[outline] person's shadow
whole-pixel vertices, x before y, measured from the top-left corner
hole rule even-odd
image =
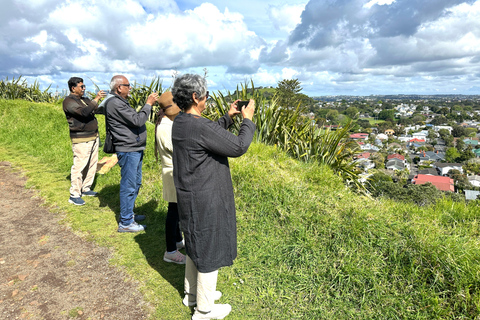
[[[139,245],[150,266],[154,269],[178,291],[180,298],[183,298],[184,288],[185,265],[181,265],[173,263],[168,263],[163,260],[163,257],[166,249],[165,228],[165,222],[167,213],[167,209],[166,205],[159,206],[157,201],[152,200],[138,208],[139,214],[144,214],[148,217],[145,221],[147,225],[146,231],[135,236],[135,239]]]
[[[166,250],[165,231],[165,223],[167,211],[167,202],[162,202],[159,206],[159,201],[153,199],[142,205],[133,209],[136,215],[145,215],[146,219],[138,223],[147,225],[145,232],[138,233],[134,238],[135,239],[151,267],[155,270],[179,292],[179,296],[183,298],[184,286],[185,265],[180,265],[163,261],[163,256]],[[100,203],[100,207],[109,207],[114,214],[118,223],[120,210],[119,199],[119,184],[107,186],[100,190],[98,196]]]

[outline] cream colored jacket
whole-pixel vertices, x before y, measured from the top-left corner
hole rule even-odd
[[[157,146],[159,151],[162,167],[163,193],[163,197],[165,201],[170,202],[177,203],[176,191],[173,178],[173,164],[172,160],[173,150],[172,139],[171,137],[173,121],[166,117],[164,117],[161,122],[157,129],[156,135],[158,144]]]

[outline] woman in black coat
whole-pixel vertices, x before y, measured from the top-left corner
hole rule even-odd
[[[206,80],[199,75],[185,74],[175,80],[172,90],[173,100],[184,111],[175,118],[172,129],[174,181],[177,193],[177,199],[181,229],[184,235],[187,256],[185,280],[185,294],[184,304],[189,306],[198,305],[192,319],[222,319],[232,310],[229,304],[214,304],[214,300],[220,298],[221,293],[215,290],[219,268],[232,265],[237,253],[236,226],[236,216],[233,189],[228,161],[228,157],[237,157],[246,153],[254,135],[256,125],[252,122],[255,106],[254,100],[250,100],[247,106],[238,112],[236,105],[238,100],[232,104],[229,111],[215,123],[201,116],[208,98]],[[241,113],[244,119],[237,137],[226,129],[233,123],[232,118]]]

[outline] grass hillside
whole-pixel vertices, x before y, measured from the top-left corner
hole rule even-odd
[[[253,144],[246,155],[230,161],[236,200],[239,255],[233,266],[219,270],[218,289],[225,293],[220,302],[232,304],[233,310],[227,319],[470,319],[480,318],[480,276],[479,209],[477,203],[461,204],[443,200],[434,207],[424,207],[370,199],[351,193],[328,167],[294,161],[274,147]],[[190,319],[191,311],[180,303],[183,286],[183,267],[163,262],[162,257],[165,249],[164,224],[167,209],[162,197],[161,175],[153,153],[153,125],[148,126],[148,146],[145,157],[143,186],[136,204],[136,213],[148,215],[146,232],[138,234],[120,234],[116,232],[119,207],[119,187],[120,173],[117,165],[107,175],[97,176],[95,190],[101,193],[98,198],[88,199],[84,207],[68,205],[69,173],[72,157],[67,124],[61,106],[0,99],[0,161],[8,160],[26,171],[30,187],[36,188],[51,208],[52,214],[67,213],[64,221],[88,239],[114,250],[113,264],[123,269],[140,282],[145,299],[154,306],[152,319]],[[101,134],[104,139],[104,117],[98,116]]]

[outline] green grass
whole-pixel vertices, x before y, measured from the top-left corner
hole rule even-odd
[[[218,288],[224,295],[220,301],[232,304],[233,310],[227,319],[480,319],[480,273],[479,210],[477,202],[467,204],[441,200],[433,207],[420,207],[383,200],[374,200],[352,193],[328,167],[299,162],[290,158],[275,147],[253,144],[245,156],[230,160],[237,207],[238,257],[233,266],[219,270]],[[95,190],[100,192],[99,198],[89,198],[86,205],[80,208],[67,204],[71,161],[71,149],[66,121],[60,106],[19,101],[0,100],[0,161],[8,160],[24,170],[29,179],[28,186],[36,188],[54,214],[68,213],[63,221],[86,238],[114,250],[113,264],[122,268],[140,282],[145,299],[153,306],[152,319],[189,319],[192,311],[182,305],[183,267],[163,262],[162,256],[165,249],[164,230],[166,204],[162,199],[161,175],[153,153],[153,125],[148,125],[149,140],[145,156],[143,185],[137,203],[136,213],[147,215],[148,231],[138,234],[120,234],[116,232],[119,200],[118,196],[120,174],[117,165],[107,175],[97,176]],[[98,116],[104,138],[103,117]]]
[[[362,119],[367,120],[369,121],[371,125],[374,125],[385,122],[385,120],[380,120],[372,118],[364,118]]]

